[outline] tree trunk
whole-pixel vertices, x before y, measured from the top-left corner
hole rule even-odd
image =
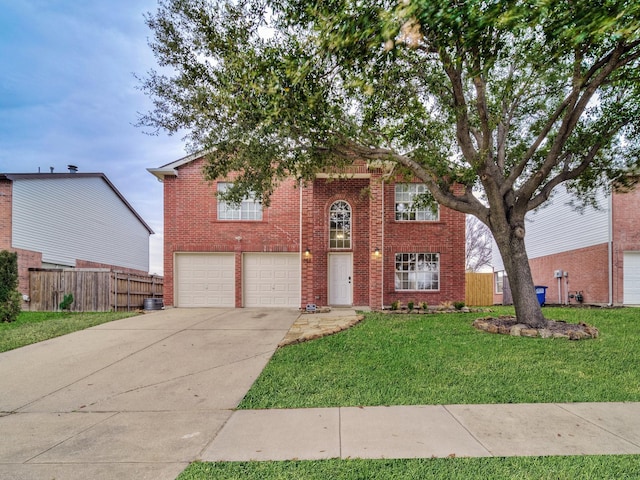
[[[524,230],[521,226],[510,230],[509,238],[499,238],[499,234],[494,236],[502,257],[512,294],[517,320],[533,328],[543,328],[547,323],[536,295],[528,258],[524,242]]]

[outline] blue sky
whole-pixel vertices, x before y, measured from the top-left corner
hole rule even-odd
[[[66,172],[68,164],[78,165],[79,172],[102,172],[107,176],[156,233],[151,238],[150,271],[162,274],[162,185],[145,168],[161,166],[185,155],[182,138],[146,135],[143,129],[134,126],[138,113],[148,110],[151,101],[138,89],[135,74],[142,76],[156,64],[147,42],[151,34],[144,20],[144,14],[157,9],[157,0],[94,0],[83,2],[68,0],[0,0],[0,172],[13,173],[48,172],[52,166],[55,172]]]

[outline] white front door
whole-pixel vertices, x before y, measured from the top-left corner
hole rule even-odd
[[[352,293],[352,253],[329,253],[329,263],[328,267],[329,271],[328,279],[329,283],[328,288],[328,299],[330,305],[351,306],[353,302]]]

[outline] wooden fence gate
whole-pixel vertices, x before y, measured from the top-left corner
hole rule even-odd
[[[66,295],[73,294],[73,302],[70,306],[69,311],[129,311],[143,308],[145,299],[150,298],[163,298],[163,278],[155,275],[142,275],[125,273],[103,269],[30,269],[30,297],[29,310],[36,311],[56,311]]]
[[[469,272],[465,274],[466,287],[465,300],[465,304],[469,306],[488,306],[493,305],[493,273],[477,273]]]

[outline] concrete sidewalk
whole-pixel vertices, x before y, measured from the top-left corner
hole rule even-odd
[[[575,403],[571,404],[524,404],[364,407],[236,411],[203,454],[202,459],[206,461],[291,460],[311,460],[335,458],[407,458],[578,455],[617,454],[640,454],[640,403]]]

